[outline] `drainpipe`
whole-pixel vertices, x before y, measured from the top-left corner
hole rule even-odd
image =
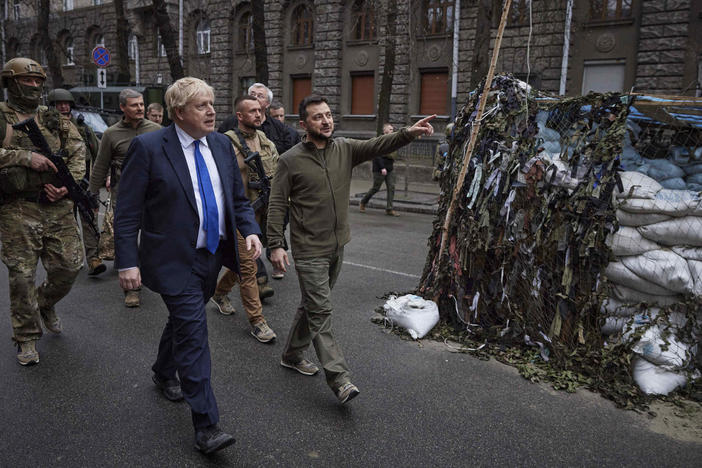
[[[6,0],[3,3],[3,10],[0,14],[0,20],[1,48],[2,62],[4,65],[7,61],[6,58],[6,28],[5,30],[6,22],[6,17],[8,13],[8,1]],[[7,90],[3,88],[3,95],[5,100],[7,100]]]
[[[566,91],[566,86],[570,40],[571,26],[572,18],[573,0],[568,0],[566,8],[566,14],[564,34],[564,40],[562,61],[559,92],[560,95],[565,95]]]
[[[460,19],[460,0],[455,0],[454,14],[453,35],[452,67],[451,96],[451,121],[455,120],[456,112],[457,89],[458,69],[459,35]]]
[[[182,67],[183,61],[183,0],[179,0],[179,44],[178,48],[181,65]]]
[[[139,47],[138,36],[134,35],[136,44],[135,51],[135,80],[136,86],[140,86],[140,62]]]

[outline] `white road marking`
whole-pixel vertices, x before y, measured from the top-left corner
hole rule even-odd
[[[402,276],[419,279],[421,278],[421,276],[392,270],[366,265],[354,263],[353,262],[343,261],[343,264],[345,264],[362,268],[390,273]]]

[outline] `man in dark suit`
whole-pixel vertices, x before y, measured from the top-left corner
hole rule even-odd
[[[244,190],[233,147],[226,136],[215,132],[214,90],[202,80],[186,76],[172,84],[164,95],[168,113],[174,124],[161,130],[138,136],[132,141],[122,175],[122,187],[115,214],[115,249],[121,287],[133,289],[143,284],[161,295],[169,311],[169,317],[161,338],[156,361],[152,367],[154,382],[166,398],[173,401],[185,399],[191,407],[196,449],[209,454],[232,444],[235,438],[218,428],[219,415],[210,379],[211,371],[205,305],[213,294],[221,264],[238,273],[237,230],[245,237],[247,250],[253,249],[254,259],[261,253],[260,231]]]

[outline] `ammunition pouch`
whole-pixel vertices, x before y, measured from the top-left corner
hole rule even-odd
[[[30,193],[38,193],[42,191],[45,184],[52,184],[56,186],[61,186],[61,183],[53,172],[38,172],[23,166],[10,166],[0,170],[0,194],[10,196],[5,198],[11,198],[15,195]]]

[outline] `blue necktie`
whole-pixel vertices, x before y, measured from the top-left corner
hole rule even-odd
[[[203,222],[206,235],[206,249],[213,254],[216,252],[219,241],[219,222],[217,204],[208,170],[202,154],[199,148],[200,140],[194,140],[194,151],[197,176],[203,211]]]

